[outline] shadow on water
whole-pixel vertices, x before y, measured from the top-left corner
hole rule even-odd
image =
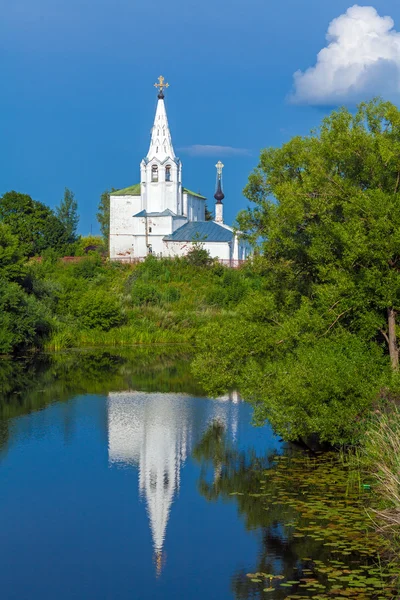
[[[367,511],[368,500],[351,482],[349,474],[335,453],[312,454],[292,445],[287,446],[283,455],[269,454],[261,457],[252,452],[240,452],[229,440],[221,423],[216,422],[211,425],[193,451],[193,456],[202,467],[198,485],[199,492],[209,501],[221,499],[225,502],[234,501],[247,529],[262,532],[258,560],[252,573],[240,570],[232,577],[232,589],[236,599],[260,598],[289,599],[296,600],[312,598],[319,600],[347,598],[361,600],[395,598],[399,597],[394,587],[398,571],[395,564],[382,568],[380,553],[385,551],[380,537],[374,533]]]
[[[188,368],[190,356],[172,351],[167,348],[163,349],[141,348],[136,351],[131,349],[125,351],[94,351],[64,352],[31,356],[17,360],[5,359],[0,361],[0,451],[7,443],[9,433],[8,420],[15,417],[24,415],[36,410],[40,410],[55,402],[65,402],[78,395],[89,394],[105,395],[114,391],[139,390],[147,392],[182,392],[199,396],[205,396],[203,390],[195,381]]]

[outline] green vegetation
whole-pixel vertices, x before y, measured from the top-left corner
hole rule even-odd
[[[254,259],[253,270],[261,276],[262,288],[244,299],[233,318],[199,334],[200,353],[195,362],[196,374],[214,391],[237,385],[254,404],[257,422],[268,419],[285,440],[308,439],[316,435],[321,443],[346,444],[360,441],[367,426],[366,420],[382,390],[396,387],[398,359],[396,319],[400,303],[399,237],[400,227],[400,174],[398,160],[400,145],[400,112],[390,103],[372,102],[360,106],[354,115],[343,109],[333,112],[311,136],[294,138],[281,148],[263,150],[258,167],[250,177],[245,193],[254,206],[238,216],[238,224],[250,240],[261,239],[259,258]],[[216,356],[221,357],[212,382],[208,376]]]
[[[77,240],[77,229],[79,221],[78,210],[78,205],[75,199],[73,192],[67,188],[65,188],[63,200],[61,201],[60,205],[56,210],[56,214],[59,220],[65,228],[67,236],[67,241],[71,244]]]
[[[136,266],[105,262],[99,252],[91,252],[77,262],[62,263],[55,254],[47,254],[42,261],[25,262],[14,236],[5,228],[2,235],[4,250],[0,257],[3,285],[8,291],[1,296],[3,330],[0,340],[0,353],[6,353],[34,348],[57,350],[76,347],[111,346],[127,346],[140,343],[193,343],[196,333],[201,327],[218,319],[223,320],[235,307],[241,298],[258,285],[258,278],[246,271],[232,271],[213,262],[199,244],[183,259],[157,259],[151,256]],[[76,253],[88,240],[82,239],[76,245]]]

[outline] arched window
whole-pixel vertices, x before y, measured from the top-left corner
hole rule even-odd
[[[158,166],[153,164],[151,174],[152,172],[152,176],[151,178],[152,182],[158,182]]]
[[[167,182],[171,181],[171,168],[168,164],[165,169],[165,181]]]

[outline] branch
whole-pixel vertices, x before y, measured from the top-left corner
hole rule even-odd
[[[400,171],[399,169],[398,174],[396,184],[394,192],[395,195],[398,191],[399,186],[400,182]]]
[[[388,345],[389,345],[389,338],[387,334],[383,329],[379,329],[379,330],[385,339]]]
[[[342,316],[352,310],[352,307],[348,309],[339,314],[335,320],[328,328],[326,332],[319,337],[321,337],[325,336],[333,327]]]

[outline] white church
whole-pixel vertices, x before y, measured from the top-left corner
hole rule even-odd
[[[229,226],[225,224],[223,219],[222,162],[217,163],[217,184],[215,212],[215,220],[205,221],[206,198],[184,187],[182,183],[182,163],[175,154],[170,133],[164,100],[164,88],[170,87],[168,83],[164,83],[164,77],[160,76],[159,81],[155,86],[159,89],[157,106],[149,150],[140,165],[140,182],[127,188],[113,192],[110,196],[110,237],[109,241],[110,259],[123,262],[134,262],[151,254],[164,257],[184,256],[192,247],[194,242],[201,242],[211,256],[227,264],[231,264],[247,259],[250,253],[250,246]]]

